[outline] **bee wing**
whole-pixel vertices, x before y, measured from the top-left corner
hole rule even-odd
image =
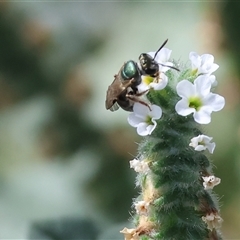
[[[112,106],[111,108],[110,106],[110,111],[113,111],[111,112],[118,110],[119,108],[119,106],[116,101]]]
[[[120,87],[121,86],[121,82],[118,77],[119,76],[115,75],[115,78],[111,85],[108,88],[106,96],[105,106],[107,110],[110,109],[112,111],[116,111],[119,107],[116,101],[117,101],[117,99],[122,90]]]

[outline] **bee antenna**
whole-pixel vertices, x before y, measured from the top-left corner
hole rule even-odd
[[[168,40],[167,38],[164,42],[156,52],[153,59],[154,60],[160,50],[165,46],[168,41]]]
[[[179,69],[173,66],[169,66],[161,63],[159,64],[165,67],[168,67],[175,70],[180,71]]]

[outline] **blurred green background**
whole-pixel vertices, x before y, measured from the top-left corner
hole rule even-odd
[[[221,184],[214,189],[220,198],[221,212],[224,221],[222,230],[225,239],[240,239],[240,144],[239,112],[240,96],[240,30],[240,2],[221,1],[217,2],[192,1],[156,2],[118,1],[100,2],[64,2],[60,1],[48,2],[7,1],[0,3],[0,231],[0,239],[21,239],[34,238],[40,226],[33,223],[43,223],[43,230],[54,222],[63,219],[71,225],[73,219],[88,220],[98,229],[92,239],[123,239],[119,232],[130,217],[132,198],[136,197],[138,191],[135,187],[135,174],[129,167],[129,161],[136,155],[137,143],[142,140],[127,123],[128,113],[121,110],[113,113],[105,109],[105,99],[107,87],[113,80],[113,75],[117,73],[124,61],[131,59],[137,60],[141,52],[155,51],[168,38],[167,47],[173,50],[171,58],[187,63],[189,51],[195,51],[199,54],[209,53],[215,55],[215,62],[221,66],[215,74],[219,83],[217,92],[226,98],[226,105],[223,111],[213,114],[212,123],[204,128],[207,134],[214,137],[217,147],[212,159],[216,176],[222,179]],[[45,239],[64,239],[64,237],[53,236]]]

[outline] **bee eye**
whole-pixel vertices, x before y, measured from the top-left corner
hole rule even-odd
[[[139,60],[143,59],[143,60],[150,56],[150,55],[146,53],[142,53],[141,55],[140,53]]]
[[[121,72],[121,75],[124,80],[128,80],[134,78],[138,73],[137,65],[136,65],[134,61],[130,60],[131,61],[126,62]]]

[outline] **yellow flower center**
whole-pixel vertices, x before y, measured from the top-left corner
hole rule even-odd
[[[201,99],[199,97],[193,96],[195,97],[190,97],[188,100],[190,109],[191,108],[195,108],[196,111],[200,110],[200,108],[201,108],[203,104]]]
[[[149,125],[154,125],[152,121],[152,118],[150,116],[146,116],[146,118],[145,122]]]
[[[142,82],[146,84],[147,85],[148,85],[154,81],[154,78],[150,76],[144,76],[142,80]]]
[[[191,72],[191,75],[194,76],[196,76],[198,72],[198,71],[197,67],[195,70],[194,68]]]

